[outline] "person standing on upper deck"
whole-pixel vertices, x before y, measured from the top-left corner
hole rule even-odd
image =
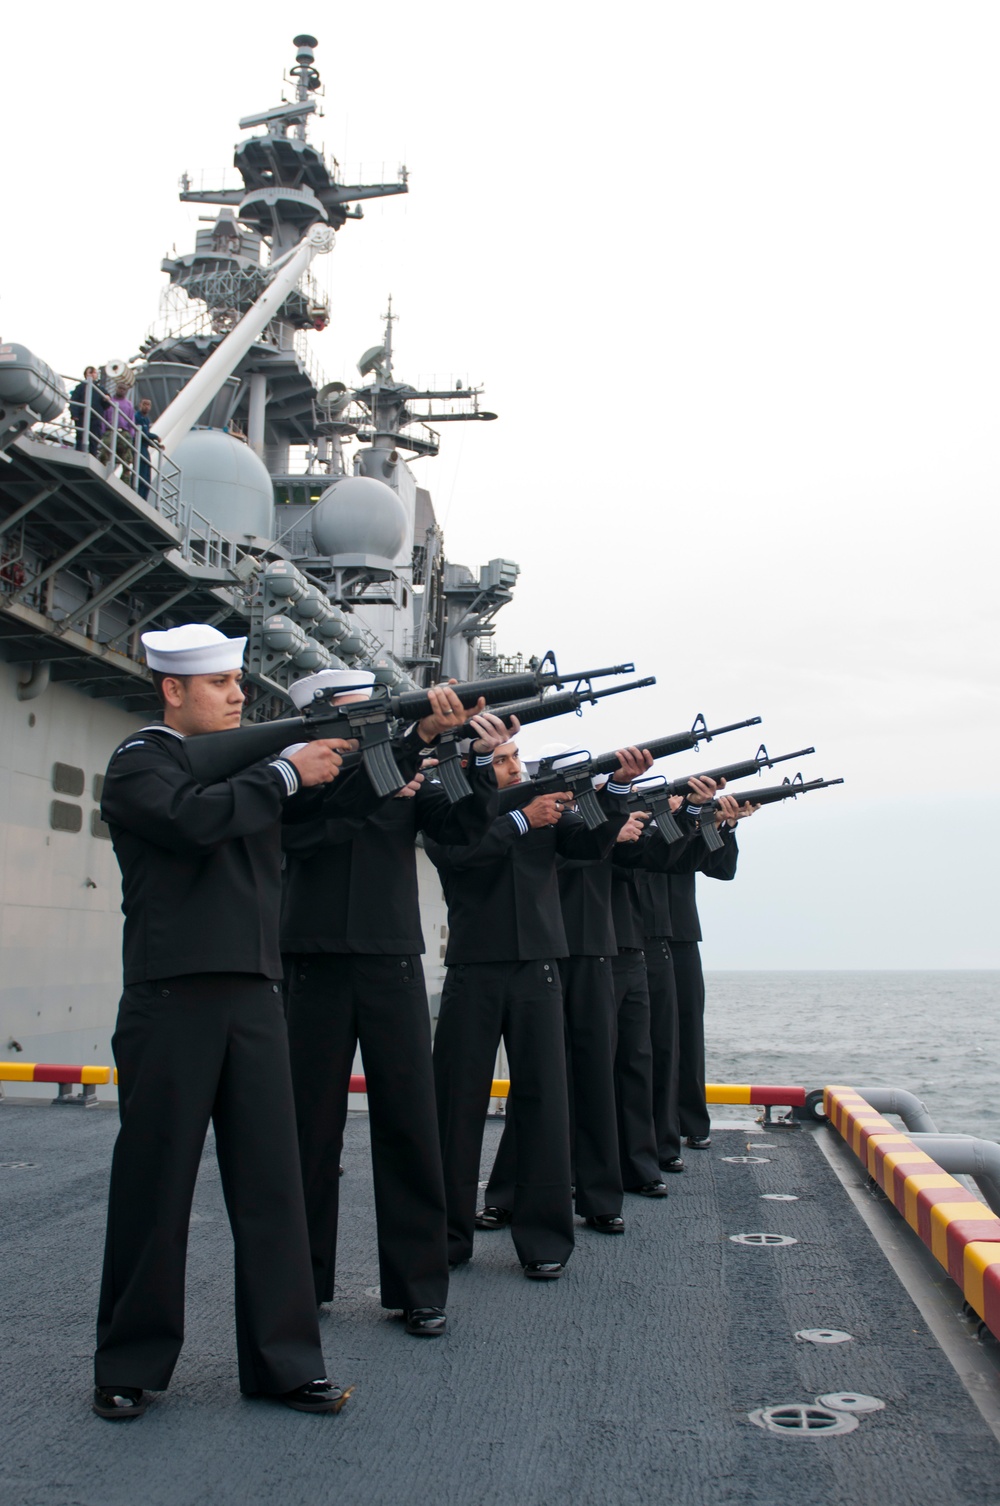
[[[121,478],[126,486],[132,485],[137,433],[135,425],[135,411],[126,386],[122,383],[118,383],[113,397],[107,400],[101,424],[103,437],[101,459],[106,464],[114,464],[116,459],[121,462],[122,468]]]
[[[79,451],[87,451],[95,457],[98,453],[102,428],[102,418],[107,398],[99,387],[97,367],[86,366],[83,379],[71,390],[69,400],[70,413],[76,429],[75,447]]]
[[[150,448],[159,442],[152,436],[151,401],[147,396],[140,400],[138,410],[135,415],[135,421],[138,431],[138,477],[137,492],[141,499],[146,500],[150,493],[151,473]]]

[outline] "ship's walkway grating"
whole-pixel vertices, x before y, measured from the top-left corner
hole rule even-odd
[[[89,1380],[108,1168],[117,1119],[110,1109],[88,1114],[7,1104],[0,1111],[3,1420],[0,1450],[0,1501],[25,1506],[262,1506],[341,1501],[357,1506],[713,1506],[932,1506],[991,1506],[1000,1501],[1000,1449],[807,1131],[717,1131],[711,1152],[690,1152],[666,1202],[626,1198],[627,1237],[613,1240],[580,1227],[577,1252],[560,1283],[528,1283],[520,1274],[507,1233],[479,1236],[474,1262],[453,1277],[447,1339],[409,1340],[379,1305],[366,1115],[351,1115],[346,1139],[339,1293],[322,1322],[330,1375],[358,1388],[340,1418],[305,1417],[238,1397],[235,1378],[231,1249],[214,1155],[208,1150],[196,1196],[189,1259],[187,1344],[172,1386],[141,1421],[111,1427],[90,1415]],[[747,1419],[751,1411],[837,1392],[875,1396],[887,1404],[847,1435],[795,1441],[763,1432]],[[781,1249],[738,1245],[729,1238],[740,1231],[791,1234],[799,1243]],[[854,1340],[831,1346],[795,1341],[796,1329],[845,1329]],[[738,1165],[721,1159],[764,1141],[760,1162]],[[765,1201],[766,1191],[798,1194],[795,1202]],[[499,1131],[487,1125],[487,1156]]]

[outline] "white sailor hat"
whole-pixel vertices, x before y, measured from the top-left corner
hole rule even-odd
[[[310,705],[318,692],[331,690],[337,695],[365,693],[370,698],[376,675],[372,671],[342,669],[324,669],[294,682],[287,691],[297,709],[302,711]]]
[[[207,624],[187,624],[167,630],[146,632],[141,635],[148,666],[151,670],[166,674],[183,675],[212,674],[241,668],[247,641],[246,637],[228,638],[216,628]]]

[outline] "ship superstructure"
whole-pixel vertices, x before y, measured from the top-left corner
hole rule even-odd
[[[509,600],[519,569],[510,559],[494,559],[477,572],[448,562],[430,494],[407,462],[438,454],[441,423],[490,420],[477,386],[417,390],[396,376],[391,299],[381,341],[361,356],[357,386],[325,382],[305,336],[329,325],[329,306],[308,268],[368,199],[407,192],[405,168],[394,183],[347,184],[307,136],[322,93],[312,36],[296,37],[292,99],[243,118],[234,157],[243,187],[196,191],[182,178],[180,199],[213,207],[190,252],[163,260],[169,283],[158,323],[132,359],[110,358],[90,384],[61,378],[22,345],[0,346],[0,690],[0,851],[4,872],[2,1016],[9,1040],[39,1056],[104,1061],[118,993],[120,929],[118,875],[99,809],[101,775],[113,746],[156,708],[139,641],[142,631],[196,619],[249,639],[249,717],[286,710],[290,681],[321,666],[371,665],[382,683],[401,689],[450,675],[466,680],[502,667],[492,641],[495,614]],[[138,437],[127,405],[150,401],[151,439]]]

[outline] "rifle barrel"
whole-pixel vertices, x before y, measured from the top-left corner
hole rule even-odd
[[[638,688],[643,688],[656,683],[654,676],[600,691],[589,689],[570,689],[553,692],[547,695],[530,697],[522,701],[497,704],[495,713],[509,725],[510,718],[516,716],[522,725],[553,718],[578,710],[584,703],[593,703],[603,698]],[[477,731],[470,721],[456,730],[455,736],[459,738],[475,736]],[[489,704],[486,710],[494,710]]]
[[[735,730],[739,730],[748,727],[761,724],[763,718],[756,716],[748,719],[716,728],[708,729],[701,734],[702,740],[710,740],[715,737]]]
[[[771,756],[762,749],[763,755],[759,754],[751,759],[698,772],[684,778],[670,782],[666,787],[669,794],[688,794],[691,778],[710,779],[717,784],[723,780],[727,781],[749,777],[781,762],[792,760],[814,752],[815,748],[806,748],[785,755]]]
[[[734,791],[728,792],[741,804],[769,804],[810,792],[844,783],[843,777],[832,780],[817,779],[810,781],[785,781],[780,785],[760,788],[756,790]],[[718,800],[711,802],[714,809],[718,809]]]

